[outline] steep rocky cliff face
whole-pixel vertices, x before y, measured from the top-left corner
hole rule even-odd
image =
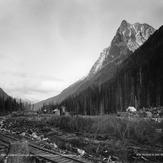
[[[108,73],[108,69],[110,69],[110,65],[108,64],[102,69],[96,79],[99,80],[102,78],[109,80],[102,80],[105,81],[97,84],[89,85],[88,88],[76,95],[71,96],[62,102],[61,105],[65,105],[69,111],[71,111],[82,114],[90,114],[109,113],[118,111],[126,109],[129,105],[133,105],[138,108],[144,107],[157,106],[163,106],[163,77],[162,73],[163,67],[163,26],[153,34],[141,47],[134,51],[134,53],[118,65],[112,76],[108,77],[110,78],[105,77]]]
[[[61,92],[60,94],[56,96],[40,102],[34,105],[36,110],[40,108],[44,105],[51,104],[58,104],[65,100],[69,97],[71,96],[75,96],[81,92],[88,89],[88,88],[93,87],[96,85],[100,85],[105,82],[109,80],[114,76],[117,71],[118,66],[127,58],[139,47],[154,33],[155,29],[149,25],[145,24],[135,23],[136,24],[131,24],[124,20],[123,20],[116,32],[116,33],[109,47],[105,48],[96,62],[93,66],[89,73],[87,77],[75,83]]]
[[[90,78],[91,77],[99,71],[108,64],[113,62],[118,59],[116,58],[121,58],[121,61],[127,57],[127,56],[133,52],[145,42],[149,37],[151,35],[154,33],[155,29],[149,25],[145,24],[135,23],[136,24],[131,24],[124,20],[123,20],[114,37],[112,41],[110,46],[107,48],[105,48],[96,62],[93,66],[89,73]]]

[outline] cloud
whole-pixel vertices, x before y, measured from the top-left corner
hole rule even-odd
[[[138,0],[134,1],[128,0],[48,0],[0,0],[0,74],[1,78],[0,82],[0,86],[6,90],[13,96],[26,97],[32,99],[41,100],[56,95],[70,84],[74,82],[87,74],[103,49],[109,45],[122,19],[127,19],[128,22],[133,23],[137,22],[144,23],[148,23],[157,28],[162,25],[163,15],[163,0]]]
[[[6,56],[4,54],[0,53],[0,60],[2,60],[6,58]]]
[[[8,75],[15,77],[21,78],[25,80],[25,79],[29,79],[29,80],[33,79],[46,80],[51,80],[54,81],[52,80],[60,82],[64,81],[63,80],[63,79],[58,78],[52,75],[41,74],[37,73],[39,74],[34,74],[22,72],[7,72]],[[5,74],[6,74],[6,72],[2,72]]]
[[[0,84],[6,91],[6,92],[12,96],[18,97],[20,98],[33,100],[37,101],[41,99],[47,98],[56,94],[57,94],[66,87],[65,82],[61,79],[55,78],[54,76],[42,75],[34,75],[26,73],[20,72],[4,72],[0,74],[5,78],[5,80],[1,79]],[[7,79],[9,80],[6,81],[6,79]]]

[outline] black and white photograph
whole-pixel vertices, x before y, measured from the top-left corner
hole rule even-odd
[[[163,163],[163,0],[0,0],[0,163]]]

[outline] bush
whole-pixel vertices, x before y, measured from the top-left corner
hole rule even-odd
[[[53,126],[55,127],[59,127],[59,128],[69,132],[89,132],[91,128],[93,122],[91,118],[75,117],[65,116],[61,116],[63,117],[54,117],[48,120],[47,122],[48,124]]]
[[[87,133],[91,135],[92,137],[97,138],[104,139],[110,137],[116,138],[116,139],[121,141],[124,144],[130,140],[131,140],[137,143],[155,144],[159,142],[159,143],[163,144],[162,137],[163,137],[162,133],[159,134],[155,132],[155,129],[159,128],[163,129],[163,122],[159,123],[157,123],[151,120],[139,119],[140,118],[130,119],[126,118],[122,119],[117,117],[113,115],[106,115],[104,116],[73,116],[75,117],[67,116],[54,116],[49,118],[45,117],[36,119],[36,118],[31,119],[23,118],[10,118],[10,119],[6,121],[5,125],[15,130],[19,130],[20,127],[21,129],[22,130],[27,131],[34,127],[35,130],[39,130],[43,132],[47,131],[48,132],[49,131],[51,127],[56,127],[63,130],[67,132],[78,133]]]

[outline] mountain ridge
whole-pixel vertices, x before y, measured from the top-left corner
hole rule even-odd
[[[154,28],[149,25],[145,24],[135,23],[133,25],[129,23],[125,20],[123,20],[120,25],[116,32],[116,33],[109,47],[105,48],[100,54],[100,56],[93,66],[92,67],[87,77],[82,80],[80,80],[76,82],[67,88],[62,91],[59,95],[52,97],[42,101],[35,104],[35,110],[37,110],[43,106],[43,105],[60,103],[68,97],[74,94],[78,94],[83,90],[89,87],[90,85],[99,84],[105,81],[107,79],[101,78],[101,79],[97,76],[101,76],[100,72],[104,73],[100,70],[105,69],[106,64],[107,66],[108,64],[109,70],[106,71],[108,74],[105,74],[111,78],[114,73],[111,72],[114,72],[118,64],[119,64],[124,60],[146,41],[150,35],[152,35],[155,30]]]
[[[114,113],[118,111],[125,111],[128,106],[134,106],[138,109],[145,107],[158,107],[163,106],[163,78],[162,74],[163,64],[163,26],[162,26],[150,36],[148,40],[131,55],[118,65],[117,69],[108,77],[107,75],[110,70],[110,65],[105,66],[98,75],[97,80],[101,80],[101,78],[104,78],[101,83],[98,81],[99,84],[91,85],[86,89],[83,90],[78,94],[69,97],[62,102],[59,106],[65,106],[69,112],[73,112],[77,114],[94,115],[103,114]]]
[[[155,29],[149,25],[144,23],[144,24],[137,23],[131,24],[129,23],[125,20],[124,19],[121,23],[120,27],[117,30],[116,34],[111,42],[111,44],[109,47],[104,49],[100,56],[92,67],[89,73],[89,76],[91,76],[95,74],[97,72],[103,67],[104,67],[106,63],[111,62],[112,62],[113,59],[115,59],[116,55],[113,54],[117,53],[124,53],[125,56],[129,51],[133,52],[139,47],[148,39],[150,35],[154,33]],[[118,48],[114,47],[116,46],[114,45],[119,46],[120,49],[121,47],[121,51],[119,52],[118,52]],[[121,40],[122,38],[122,42]],[[120,55],[122,54],[118,54]]]

